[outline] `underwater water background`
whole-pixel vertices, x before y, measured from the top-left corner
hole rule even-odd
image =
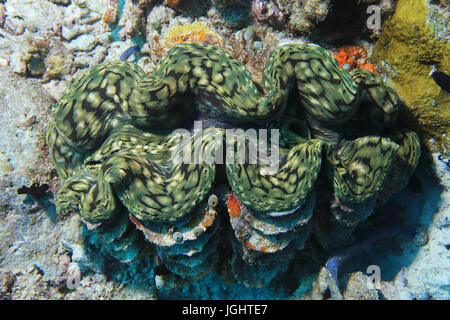
[[[343,299],[374,300],[450,299],[450,183],[449,132],[450,118],[449,75],[449,1],[420,0],[304,0],[157,0],[8,0],[0,1],[0,179],[3,191],[0,197],[0,300],[37,299],[202,299],[307,300]],[[279,143],[280,169],[274,176],[261,164],[174,164],[171,154],[181,139],[176,132],[187,135],[187,144],[229,159],[214,134],[225,134],[227,129],[255,130],[255,139],[262,139],[261,132],[279,129],[279,141],[272,136],[267,145]],[[257,147],[249,139],[241,148]],[[200,122],[204,131],[195,130]]]

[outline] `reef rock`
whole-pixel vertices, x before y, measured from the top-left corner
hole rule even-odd
[[[368,70],[358,69],[348,73],[341,69],[328,51],[313,45],[284,45],[274,52],[266,65],[264,81],[267,97],[258,90],[246,68],[222,49],[205,43],[182,43],[172,48],[160,61],[152,75],[148,76],[135,64],[124,62],[105,63],[92,68],[71,86],[58,104],[54,105],[47,136],[51,156],[63,183],[56,200],[58,211],[69,208],[77,209],[88,228],[96,233],[105,249],[122,262],[130,262],[143,255],[155,254],[157,287],[166,282],[163,278],[175,274],[177,279],[189,282],[211,271],[222,261],[230,266],[224,271],[228,278],[248,286],[262,286],[287,269],[296,251],[303,250],[314,224],[314,234],[325,250],[344,244],[357,226],[394,192],[404,187],[417,165],[420,154],[420,141],[413,131],[396,127],[398,96]],[[241,133],[231,134],[216,123],[217,119],[235,126],[248,122],[268,128],[277,128],[275,137],[271,138],[271,154],[279,156],[269,164],[264,152],[255,157],[256,139],[242,140]],[[227,146],[225,167],[215,164],[222,155],[224,134],[244,155],[231,152]],[[191,128],[197,112],[207,118],[208,127],[202,130],[195,121],[193,130],[172,130],[181,125]],[[302,105],[287,98],[294,85],[298,88]],[[230,237],[224,250],[235,254],[217,254],[221,237]],[[217,231],[224,222],[218,218],[224,210],[228,211],[228,220],[222,232]],[[288,120],[281,116],[289,107],[297,119]],[[187,95],[195,97],[193,106],[187,99],[181,106],[179,100]],[[194,108],[193,118],[186,118],[184,108]],[[387,136],[377,136],[383,127]],[[316,205],[316,191],[322,195]],[[149,244],[143,243],[140,230]],[[185,66],[177,61],[190,61]],[[242,156],[251,163],[242,163]]]

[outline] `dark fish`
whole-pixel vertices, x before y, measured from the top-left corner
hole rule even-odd
[[[442,72],[433,70],[430,74],[430,75],[439,87],[440,87],[447,92],[450,92],[450,76]]]
[[[44,184],[40,185],[39,183],[35,183],[30,186],[31,187],[23,186],[17,190],[17,192],[20,196],[20,194],[24,194],[32,196],[35,200],[38,200],[46,196],[49,188],[48,184]]]
[[[125,52],[124,51],[120,57],[120,61],[127,61],[130,56],[136,53],[140,53],[140,46],[135,46],[128,48]]]

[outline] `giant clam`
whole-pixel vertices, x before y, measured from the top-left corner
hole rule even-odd
[[[162,266],[178,280],[191,281],[226,263],[233,280],[249,286],[261,286],[286,269],[295,252],[301,252],[309,238],[315,237],[326,250],[344,244],[356,226],[370,215],[375,207],[405,185],[418,163],[420,144],[417,134],[405,128],[397,128],[398,98],[394,91],[367,70],[343,71],[328,51],[316,45],[284,45],[273,52],[264,71],[264,90],[255,85],[248,70],[224,50],[204,43],[182,43],[172,48],[160,61],[156,70],[148,76],[134,63],[116,61],[95,66],[70,86],[59,103],[53,106],[52,120],[47,131],[49,149],[62,184],[57,196],[57,209],[75,208],[89,227],[97,232],[107,250],[118,259],[129,263],[141,254],[155,254]],[[251,151],[259,148],[260,129],[277,129],[267,144],[277,153],[276,170],[269,170],[260,153],[251,164]],[[178,161],[191,149],[210,155],[209,161]],[[225,148],[223,135],[244,152],[244,161],[236,161],[237,154]],[[241,128],[256,134],[256,139],[239,139],[239,135],[227,134],[230,129]],[[202,121],[203,127],[198,131],[193,120]],[[147,242],[139,241],[140,231],[145,237]],[[214,160],[221,157],[231,161],[219,162]],[[141,250],[149,246],[155,250]]]

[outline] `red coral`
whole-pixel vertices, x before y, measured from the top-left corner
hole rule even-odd
[[[366,69],[372,71],[370,72],[376,73],[375,65],[367,62],[367,52],[364,48],[357,46],[346,46],[338,49],[338,53],[334,54],[334,56],[342,69],[347,63],[347,68],[350,70],[356,68]]]
[[[206,35],[204,31],[198,31],[200,32],[195,32],[183,35],[181,35],[178,37],[177,38],[177,42],[180,43],[187,41],[196,41],[205,42],[206,40]]]
[[[366,63],[364,64],[359,66],[360,69],[366,69],[370,71],[375,74],[377,73],[375,67],[376,66],[370,63]]]
[[[270,8],[264,4],[261,0],[253,0],[251,10],[251,15],[254,19],[255,23],[257,23],[265,21],[269,19],[274,13],[274,12],[273,8]]]
[[[334,55],[334,56],[338,62],[340,67],[343,68],[345,64],[347,64],[351,67],[349,68],[352,69],[355,67],[353,58],[347,55],[348,54],[344,51],[340,51],[339,53]]]
[[[229,195],[227,206],[228,208],[228,212],[231,217],[237,217],[241,214],[240,203],[239,199],[233,194],[233,193]]]

